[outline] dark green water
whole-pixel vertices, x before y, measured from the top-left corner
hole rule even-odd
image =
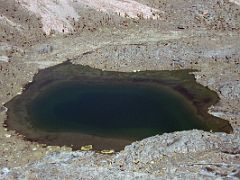
[[[76,149],[83,145],[92,144],[96,150],[113,148],[119,150],[133,141],[142,139],[153,135],[182,130],[198,129],[230,132],[232,129],[227,121],[212,116],[207,113],[207,108],[218,101],[217,95],[212,91],[196,83],[193,76],[189,74],[189,71],[150,71],[134,73],[107,72],[78,65],[73,65],[69,63],[62,64],[42,71],[34,77],[34,82],[28,85],[22,95],[16,97],[5,105],[8,107],[8,119],[6,123],[10,129],[13,129],[25,135],[27,139],[51,145],[72,145]]]

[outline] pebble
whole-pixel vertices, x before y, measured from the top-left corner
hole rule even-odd
[[[89,151],[93,149],[93,146],[91,145],[85,145],[87,146],[82,146],[81,149],[83,151]]]
[[[5,168],[2,168],[1,173],[3,175],[7,175],[10,171],[7,167],[3,167]]]
[[[5,134],[6,139],[7,138],[10,138],[12,136],[9,134]]]
[[[113,154],[115,152],[112,148],[111,150],[102,150],[101,153],[104,154]]]

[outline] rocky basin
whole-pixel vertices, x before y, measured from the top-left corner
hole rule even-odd
[[[182,0],[178,1],[133,0],[123,1],[86,1],[77,2],[68,0],[53,1],[3,0],[0,3],[0,100],[0,121],[2,125],[0,129],[0,179],[74,179],[214,179],[218,178],[227,179],[239,179],[240,175],[240,52],[240,27],[239,0],[214,0],[210,1],[196,0],[186,1]],[[14,97],[22,92],[24,86],[32,81],[34,75],[41,69],[61,63],[68,60],[75,64],[81,64],[105,70],[135,72],[139,70],[159,70],[194,69],[199,71],[193,73],[197,82],[216,92],[220,98],[219,102],[209,108],[209,113],[229,121],[233,129],[232,134],[207,132],[196,130],[177,132],[150,137],[141,141],[133,143],[120,152],[112,155],[93,152],[79,151],[72,152],[70,148],[51,146],[25,141],[23,136],[7,129],[4,123],[7,109],[3,105]],[[63,8],[68,8],[68,14],[61,13]],[[138,7],[137,13],[131,8],[122,7]]]

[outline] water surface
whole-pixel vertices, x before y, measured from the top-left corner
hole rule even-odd
[[[121,150],[126,145],[134,141],[158,134],[184,130],[197,129],[229,132],[232,130],[230,124],[226,121],[208,114],[207,110],[210,105],[215,104],[218,100],[217,94],[201,85],[196,83],[193,75],[190,75],[188,70],[176,71],[149,71],[133,73],[111,72],[103,71],[67,62],[41,71],[34,78],[33,82],[27,86],[23,94],[16,97],[5,105],[8,107],[8,118],[6,122],[9,128],[21,133],[25,135],[27,139],[51,145],[63,145],[72,146],[77,149],[84,145],[92,144],[96,150],[109,149]]]

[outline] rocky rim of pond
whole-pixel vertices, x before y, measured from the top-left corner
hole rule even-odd
[[[79,13],[81,18],[70,34],[64,34],[58,33],[47,36],[42,27],[41,13],[28,11],[14,0],[1,2],[0,13],[1,34],[0,55],[0,103],[4,104],[22,91],[22,87],[26,85],[40,69],[55,65],[70,59],[73,63],[87,65],[101,69],[119,71],[158,70],[189,69],[196,69],[200,71],[194,73],[197,82],[217,92],[220,98],[219,103],[209,108],[209,113],[227,120],[232,124],[233,134],[203,132],[197,130],[178,132],[151,137],[132,144],[119,153],[110,156],[91,152],[73,152],[67,147],[52,147],[24,141],[22,136],[6,129],[5,127],[0,127],[0,179],[26,178],[38,178],[42,179],[63,177],[67,178],[100,179],[170,179],[175,178],[182,179],[207,178],[211,179],[222,178],[238,179],[240,175],[240,106],[239,59],[240,55],[239,14],[239,0],[223,1],[216,0],[210,1],[200,1],[195,0],[188,2],[164,1],[144,0],[139,2],[158,9],[164,12],[158,20],[120,17],[115,14],[100,12],[80,6],[70,5]],[[3,123],[6,118],[6,108],[0,107],[0,122]],[[45,9],[50,13],[58,13],[48,8]]]
[[[228,121],[210,115],[207,111],[210,106],[217,104],[218,98],[216,93],[201,85],[196,82],[193,75],[188,74],[194,70],[162,71],[122,72],[104,71],[86,66],[74,65],[70,62],[66,62],[41,71],[33,78],[33,82],[26,85],[25,89],[22,95],[17,96],[4,105],[8,109],[7,114],[8,118],[5,122],[6,127],[10,130],[14,130],[18,133],[25,136],[27,140],[50,145],[68,146],[78,150],[82,146],[90,144],[94,150],[114,149],[116,151],[123,150],[124,147],[134,141],[166,132],[171,132],[184,130],[197,129],[208,131],[232,133],[232,128]],[[98,99],[93,100],[88,93]],[[106,90],[109,94],[102,93]],[[57,110],[61,115],[56,115]],[[118,114],[117,118],[113,112]],[[96,112],[98,115],[91,115]],[[34,117],[39,120],[33,120]],[[111,96],[110,100],[107,96]],[[144,99],[140,99],[143,95]],[[84,106],[88,106],[87,110]],[[129,109],[134,112],[132,114]],[[127,96],[130,100],[126,99]]]

